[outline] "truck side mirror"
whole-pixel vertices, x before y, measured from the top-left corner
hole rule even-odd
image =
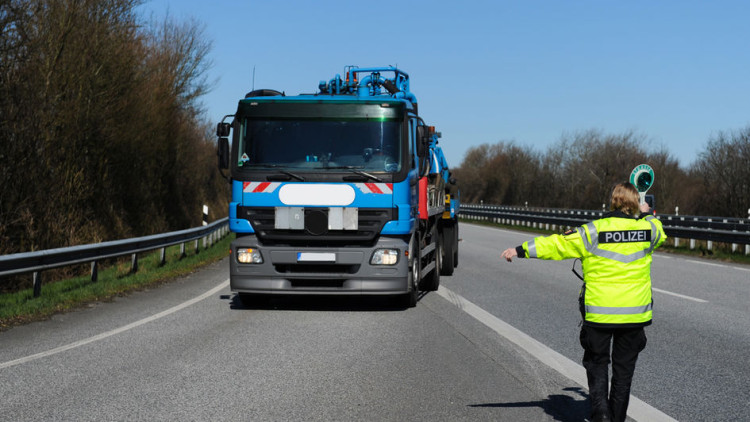
[[[229,123],[222,122],[217,125],[217,137],[228,137],[230,133],[231,125],[230,123]]]
[[[229,142],[227,137],[220,137],[218,140],[217,150],[218,160],[218,165],[219,169],[229,169]]]
[[[417,129],[416,150],[417,156],[421,158],[425,156],[426,154],[427,145],[429,144],[429,140],[428,135],[424,126],[418,126]]]

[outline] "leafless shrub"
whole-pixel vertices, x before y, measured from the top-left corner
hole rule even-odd
[[[180,23],[168,19],[159,24],[143,24],[134,12],[139,0],[0,0],[0,162],[0,254],[102,241],[200,225],[202,203],[211,205],[213,217],[225,215],[228,188],[215,169],[215,147],[202,116],[200,98],[210,87],[206,80],[210,45],[197,22]]]

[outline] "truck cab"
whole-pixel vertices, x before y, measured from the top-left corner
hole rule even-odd
[[[408,74],[394,68],[361,69],[352,67],[347,70],[346,82],[337,76],[329,82],[320,82],[318,93],[287,96],[278,91],[264,90],[250,92],[239,102],[237,112],[218,125],[220,167],[230,171],[232,198],[229,209],[230,229],[236,233],[230,264],[230,286],[244,302],[250,302],[261,294],[371,294],[403,296],[408,306],[414,306],[424,270],[439,274],[439,265],[424,269],[429,259],[436,260],[437,246],[425,253],[425,247],[436,234],[425,235],[424,215],[420,217],[420,191],[427,205],[427,186],[420,186],[428,179],[431,133],[417,113],[416,99],[408,90]],[[441,186],[437,209],[432,209],[433,220],[441,219],[445,211]],[[383,78],[383,72],[393,73],[393,79]],[[230,151],[228,136],[232,136]]]

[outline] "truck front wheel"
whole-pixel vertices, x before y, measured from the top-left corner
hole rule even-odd
[[[408,308],[415,307],[418,299],[418,288],[420,277],[420,261],[418,236],[416,234],[410,243],[409,261],[410,260],[408,279],[409,286],[411,290],[404,295],[404,305]]]

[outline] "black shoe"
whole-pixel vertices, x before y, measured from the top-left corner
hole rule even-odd
[[[612,420],[609,415],[608,413],[599,413],[592,416],[591,422],[611,422]]]

